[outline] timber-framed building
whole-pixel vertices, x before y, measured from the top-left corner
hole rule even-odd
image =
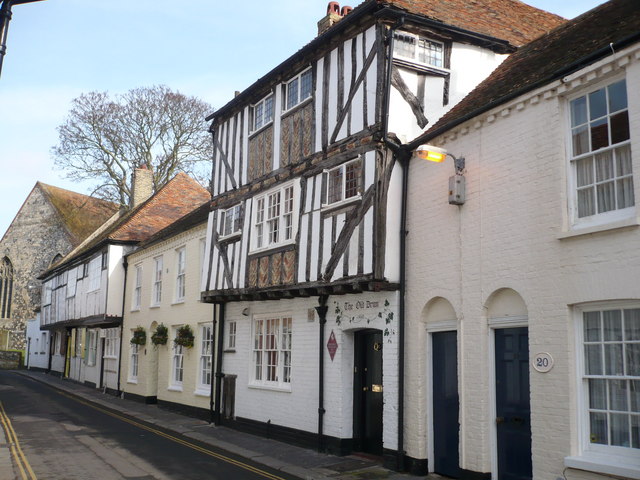
[[[220,305],[216,319],[219,337],[215,413],[218,422],[288,441],[342,454],[358,451],[385,457],[387,465],[416,472],[427,472],[426,460],[404,456],[404,262],[406,164],[412,152],[405,146],[437,120],[517,48],[563,22],[561,18],[512,0],[491,0],[478,5],[459,0],[428,2],[367,0],[353,10],[330,1],[318,37],[210,116],[214,151],[211,210],[209,215],[202,300]]]

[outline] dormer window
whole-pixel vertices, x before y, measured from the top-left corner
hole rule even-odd
[[[312,69],[307,69],[307,70],[298,75],[286,84],[286,111],[294,107],[312,95]]]
[[[251,132],[256,131],[268,124],[273,120],[273,103],[274,97],[272,93],[264,98],[259,102],[251,107]]]
[[[444,44],[440,42],[435,41],[404,32],[396,32],[394,35],[394,55],[403,59],[440,68],[444,68]]]

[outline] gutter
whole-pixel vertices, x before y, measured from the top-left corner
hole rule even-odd
[[[221,425],[222,416],[221,409],[221,400],[222,380],[224,377],[222,370],[224,339],[223,335],[224,331],[225,309],[225,303],[218,304],[214,304],[214,320],[216,316],[215,308],[218,307],[218,311],[217,315],[218,321],[217,340],[215,386],[215,396],[213,418],[212,418],[214,425]],[[212,389],[213,387],[213,380],[212,382]]]
[[[120,391],[121,383],[121,377],[122,351],[123,337],[124,321],[125,305],[126,295],[128,262],[127,262],[126,255],[123,259],[124,278],[123,285],[122,314],[121,317],[122,317],[120,327],[120,340],[118,364],[117,389],[117,396],[120,396],[122,392]],[[107,282],[107,300],[108,298],[108,280]],[[102,362],[104,365],[104,358]],[[105,308],[106,311],[106,305]]]
[[[561,68],[547,75],[543,78],[529,85],[523,87],[502,97],[496,99],[441,126],[418,137],[409,143],[402,146],[404,150],[412,151],[420,145],[475,117],[492,109],[516,98],[528,92],[544,86],[557,79],[575,72],[613,53],[617,50],[625,47],[630,44],[640,40],[640,32],[630,35],[608,45],[600,48]]]

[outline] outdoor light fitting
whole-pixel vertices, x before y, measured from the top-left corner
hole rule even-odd
[[[463,174],[465,167],[465,157],[456,157],[448,152],[444,149],[429,145],[420,145],[414,152],[415,156],[419,158],[437,163],[442,163],[448,155],[454,160],[455,175],[449,178],[449,203],[453,205],[464,205],[466,197],[466,183]]]
[[[454,166],[457,174],[461,174],[465,167],[465,161],[464,157],[456,157],[448,152],[444,149],[430,145],[419,145],[416,149],[414,153],[419,158],[437,163],[443,163],[445,159],[449,155],[454,161]]]

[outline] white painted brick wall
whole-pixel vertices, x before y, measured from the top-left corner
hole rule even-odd
[[[450,302],[459,318],[459,377],[461,400],[461,467],[478,472],[491,472],[493,428],[491,383],[492,355],[485,308],[491,294],[502,288],[514,289],[523,299],[528,312],[530,352],[550,352],[556,363],[549,373],[539,373],[530,368],[533,472],[535,479],[555,479],[562,476],[565,456],[578,454],[575,329],[571,306],[582,302],[640,298],[640,230],[638,226],[564,238],[567,228],[567,143],[566,97],[554,95],[527,100],[519,108],[516,100],[509,111],[498,110],[493,118],[484,116],[480,129],[473,120],[440,141],[452,154],[466,157],[467,202],[462,208],[447,204],[448,177],[454,173],[451,159],[440,165],[413,160],[410,173],[409,210],[407,320],[407,375],[405,432],[408,455],[415,458],[429,457],[427,405],[427,335],[423,310],[429,301],[440,296]],[[633,59],[626,72],[630,116],[636,205],[640,194],[640,65]],[[567,479],[604,478],[598,475],[569,469]],[[586,83],[564,92],[565,96],[583,92],[590,84]]]
[[[225,322],[235,321],[237,325],[235,352],[223,354],[223,373],[237,375],[235,412],[236,416],[293,428],[313,433],[317,433],[318,413],[318,349],[319,327],[317,313],[313,322],[308,322],[308,311],[318,305],[317,297],[288,300],[228,303]],[[351,438],[353,419],[353,367],[354,363],[353,332],[361,328],[391,329],[389,335],[384,336],[383,363],[384,408],[383,413],[383,440],[385,448],[397,448],[397,294],[388,292],[329,297],[327,319],[323,349],[324,353],[325,373],[324,385],[325,399],[324,434],[339,438]],[[277,391],[250,386],[252,372],[252,334],[251,327],[252,315],[277,314],[291,315],[293,319],[292,358],[292,379],[290,392]],[[382,311],[393,313],[393,320],[388,324],[376,315],[378,310],[370,309],[364,312],[364,316],[353,322],[344,319],[339,325],[336,321],[336,303],[353,302],[359,301],[378,301]],[[339,347],[332,362],[326,346],[333,330]],[[251,315],[243,316],[241,311],[248,307]],[[385,299],[390,303],[384,307]]]

